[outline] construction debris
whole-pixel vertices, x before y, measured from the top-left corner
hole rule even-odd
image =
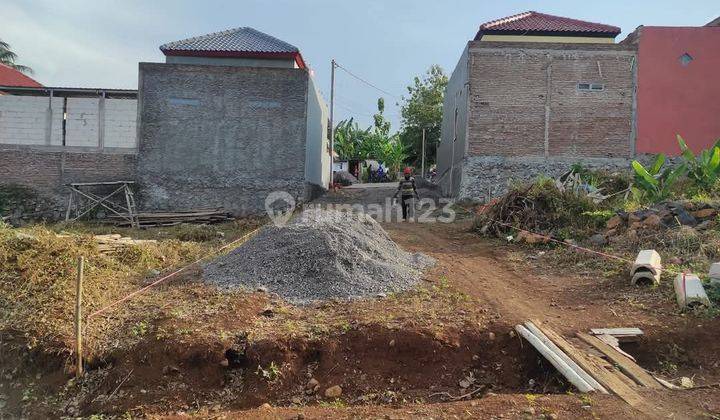
[[[93,236],[93,239],[98,245],[99,252],[105,254],[112,254],[128,246],[152,243],[157,243],[157,240],[147,240],[133,239],[129,237],[124,237],[119,234],[107,234],[105,235],[97,235]],[[59,237],[70,237],[74,236],[63,232],[62,234],[56,235]]]
[[[260,288],[277,294],[293,303],[307,303],[320,300],[354,298],[374,296],[406,290],[414,286],[421,277],[423,269],[435,263],[432,259],[421,254],[408,253],[399,248],[376,221],[366,214],[323,210],[306,211],[285,227],[268,226],[239,248],[209,263],[204,269],[204,280],[224,288],[243,288],[254,291]]]
[[[660,255],[654,250],[642,250],[639,253],[630,271],[631,279],[631,284],[636,285],[657,285],[660,283],[660,279],[662,268]]]
[[[172,226],[184,223],[203,224],[207,224],[218,223],[235,219],[231,213],[223,210],[223,208],[214,208],[210,209],[198,209],[170,212],[145,212],[137,213],[139,227],[166,226]],[[110,216],[109,218],[117,227],[125,227],[131,225],[125,219],[118,216]]]
[[[716,284],[720,284],[720,263],[716,262],[717,263],[712,263],[709,270],[709,283],[712,285]]]
[[[686,273],[679,273],[674,281],[674,286],[677,302],[681,309],[692,309],[698,307],[710,307],[710,302],[701,282],[697,275]]]
[[[599,336],[604,335],[611,336],[616,339],[620,342],[625,342],[636,341],[641,336],[645,333],[639,328],[596,328],[590,330],[592,335]]]

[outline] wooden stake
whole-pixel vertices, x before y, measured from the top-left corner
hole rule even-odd
[[[76,286],[76,297],[75,320],[76,350],[76,378],[80,378],[83,373],[82,348],[82,323],[81,319],[82,315],[82,303],[83,281],[84,261],[84,257],[80,256],[78,259]]]

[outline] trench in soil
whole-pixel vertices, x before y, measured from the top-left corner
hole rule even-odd
[[[542,394],[565,393],[571,389],[555,369],[526,342],[510,335],[511,326],[498,324],[484,330],[445,332],[441,338],[425,332],[389,329],[379,326],[369,326],[351,330],[339,336],[314,340],[302,338],[248,342],[240,335],[231,346],[218,343],[193,345],[146,340],[131,351],[112,355],[102,360],[93,360],[83,385],[85,391],[77,405],[79,413],[124,413],[142,407],[160,412],[214,406],[226,409],[243,409],[255,407],[267,402],[275,406],[310,405],[333,400],[324,396],[324,391],[334,385],[342,386],[342,404],[390,404],[406,402],[441,402],[474,390],[473,399],[488,393],[533,393]],[[649,336],[637,343],[622,344],[624,349],[635,356],[641,366],[655,371],[674,366],[687,375],[700,369],[707,373],[720,346],[707,330],[695,327],[681,334]],[[24,355],[22,365],[8,362],[22,359],[3,351],[1,383],[10,403],[7,409],[17,412],[23,387],[13,388],[3,375],[11,371],[16,380],[32,381],[47,393],[55,393],[70,376],[52,357]],[[319,382],[317,392],[306,391],[310,376]],[[697,342],[705,342],[711,353],[697,351]],[[461,379],[471,382],[465,389],[460,386]]]

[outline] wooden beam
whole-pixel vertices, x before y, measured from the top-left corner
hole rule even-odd
[[[641,367],[617,351],[611,346],[595,337],[578,331],[576,335],[582,340],[594,347],[606,356],[622,370],[626,374],[641,385],[656,389],[663,389],[662,385],[656,380],[646,371]]]
[[[596,379],[599,383],[609,390],[617,395],[630,405],[641,410],[647,404],[641,396],[610,371],[601,366],[588,355],[579,350],[568,341],[546,326],[540,327],[544,334],[580,366]],[[538,325],[537,320],[534,324]]]

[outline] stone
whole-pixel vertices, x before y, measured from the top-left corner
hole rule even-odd
[[[292,403],[298,405],[302,404],[302,400],[303,401],[301,397],[295,396],[297,397],[293,397],[291,401]]]
[[[714,217],[717,213],[716,209],[710,208],[705,208],[707,209],[698,210],[694,212],[691,213],[692,216],[696,218],[703,219]]]
[[[683,225],[690,226],[694,226],[697,224],[697,220],[691,215],[682,207],[678,206],[678,207],[674,208],[674,213],[678,221]]]
[[[488,335],[488,340],[493,341],[495,340],[495,333],[493,332],[489,332]]]
[[[336,398],[341,396],[342,394],[342,390],[341,386],[337,385],[335,385],[325,390],[325,396],[329,398]]]
[[[694,382],[691,378],[687,377],[682,377],[680,383],[681,387],[686,388],[693,388],[694,386]]]
[[[618,215],[616,215],[612,217],[606,222],[606,228],[609,229],[614,229],[618,227],[622,224],[623,224],[623,219]]]
[[[631,212],[628,216],[628,222],[631,223],[639,222],[643,220],[640,213],[636,212],[632,213]]]
[[[651,228],[656,228],[660,226],[662,222],[661,218],[656,214],[651,214],[643,220],[642,224],[646,227]]]
[[[396,343],[394,339],[392,339],[389,343],[389,347],[394,347]]]
[[[681,265],[683,262],[682,258],[676,256],[672,256],[667,259],[668,264]]]
[[[711,220],[704,220],[697,225],[696,224],[695,229],[699,231],[706,230],[713,227],[715,221]]]
[[[630,240],[637,240],[638,238],[637,230],[635,229],[629,229],[626,233],[626,237]]]
[[[305,388],[309,390],[315,390],[319,385],[319,380],[318,382],[315,378],[311,378],[306,385]]]
[[[593,245],[598,246],[605,246],[607,243],[607,238],[602,234],[595,234],[589,238],[589,242]]]
[[[516,240],[519,242],[524,242],[530,244],[545,243],[549,242],[549,239],[543,236],[532,233],[521,231],[517,236]]]
[[[228,359],[223,359],[220,363],[220,365],[224,367],[228,367],[229,366],[229,362]]]
[[[617,235],[618,231],[617,229],[612,229],[605,232],[605,236],[608,237],[614,236]]]
[[[469,381],[465,379],[459,381],[459,386],[464,389],[469,388],[471,385],[470,381]]]
[[[268,403],[263,403],[259,408],[260,410],[267,411],[271,410],[274,408]]]
[[[640,221],[635,221],[630,224],[629,229],[631,229],[635,230],[640,229],[643,227],[643,223]]]

